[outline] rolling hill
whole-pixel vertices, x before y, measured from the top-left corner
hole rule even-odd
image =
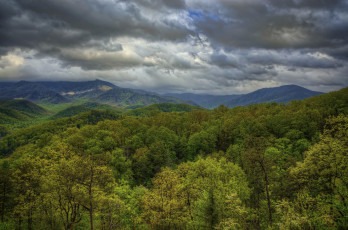
[[[0,100],[0,124],[5,124],[26,121],[30,119],[36,118],[47,115],[49,111],[47,111],[41,107],[33,103],[26,100],[16,99],[18,100],[6,100],[2,99],[4,100]]]
[[[85,104],[71,106],[67,108],[62,110],[50,117],[51,120],[74,116],[79,114],[82,113],[94,110],[107,110],[118,113],[124,112],[120,109],[116,108],[109,105],[96,103],[92,102],[86,102],[88,103],[83,103]]]

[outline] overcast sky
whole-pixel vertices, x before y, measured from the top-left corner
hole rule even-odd
[[[122,87],[136,88],[159,92],[185,92],[219,94],[246,93],[260,88],[291,84],[296,84],[314,90],[328,92],[348,86],[348,0],[0,0],[0,81],[37,80],[70,80],[74,81],[99,79],[108,81]]]

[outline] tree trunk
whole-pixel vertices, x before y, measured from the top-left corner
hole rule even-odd
[[[22,228],[22,220],[21,215],[18,219],[18,230],[21,230]]]
[[[134,216],[132,212],[131,214],[132,218],[132,222],[133,230],[137,229],[135,227],[135,225]]]
[[[93,226],[93,209],[91,205],[89,212],[90,220],[90,229],[93,230],[94,229]]]
[[[191,209],[191,207],[190,194],[191,193],[187,192],[187,198],[188,196],[187,203],[189,208],[187,209],[189,209],[189,213],[191,221],[193,221],[193,217]]]
[[[91,178],[89,186],[89,201],[90,205],[89,209],[90,221],[90,229],[92,230],[94,229],[93,224],[93,203],[92,199],[93,199],[92,193],[93,179],[94,174],[93,169],[93,167],[91,167]]]
[[[269,220],[272,225],[272,216],[271,203],[269,193],[269,183],[267,173],[264,166],[262,162],[259,162],[261,166],[264,173],[265,179],[265,185],[267,200],[269,215]]]
[[[3,187],[3,191],[2,198],[3,199],[2,202],[1,218],[1,222],[4,222],[5,206],[6,196],[6,189],[5,182],[2,187]]]
[[[32,219],[31,210],[28,217],[28,230],[32,230]]]

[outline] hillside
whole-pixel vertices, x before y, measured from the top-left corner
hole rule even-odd
[[[2,99],[1,101],[0,99],[0,124],[13,124],[25,121],[43,116],[48,115],[48,111],[47,111],[43,108],[31,102],[24,100],[18,99],[20,100],[6,100]]]
[[[12,153],[17,147],[25,145],[29,143],[34,143],[39,140],[44,139],[45,136],[51,136],[56,133],[61,132],[69,128],[80,127],[86,125],[96,125],[99,121],[108,120],[115,120],[123,117],[111,111],[103,110],[93,110],[87,112],[81,113],[75,116],[50,121],[30,127],[21,129],[10,135],[5,137],[0,143],[0,151],[1,155],[7,155]]]
[[[74,105],[62,110],[50,117],[50,119],[54,120],[57,119],[74,116],[79,114],[82,113],[94,110],[107,110],[112,111],[117,113],[121,113],[123,111],[119,109],[105,104],[101,104],[93,102],[88,102],[80,105]]]
[[[22,113],[13,109],[8,108],[0,106],[0,124],[9,124],[7,123],[13,124],[17,122],[24,121],[28,119],[29,119],[29,117]]]
[[[28,115],[29,116],[34,116],[32,117],[44,115],[48,113],[48,111],[41,107],[35,104],[30,102],[30,101],[18,99],[19,100],[1,100],[0,98],[0,106],[6,107],[9,108],[14,109]]]

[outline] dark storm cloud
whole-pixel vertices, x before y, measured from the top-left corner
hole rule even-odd
[[[313,9],[318,8],[333,9],[340,6],[344,5],[344,0],[328,0],[330,1],[324,0],[269,0],[270,3],[275,6],[283,8],[306,8]]]
[[[143,4],[138,4],[140,1],[73,0],[38,0],[34,1],[20,0],[0,0],[1,6],[1,11],[0,24],[1,28],[0,35],[0,46],[5,47],[16,47],[34,49],[44,55],[48,55],[61,59],[65,66],[77,65],[85,69],[109,69],[114,67],[139,65],[139,61],[132,59],[122,59],[107,54],[103,54],[95,58],[86,58],[86,55],[81,55],[79,60],[79,55],[68,55],[61,49],[68,48],[79,48],[81,49],[93,47],[98,50],[111,51],[116,51],[119,47],[105,45],[110,38],[123,36],[140,37],[150,41],[163,40],[181,40],[186,38],[191,32],[186,26],[169,19],[162,13],[155,13],[153,8],[161,4],[164,11],[174,9],[178,9],[185,6],[185,1],[179,1],[160,0],[154,1],[142,1]],[[98,41],[100,44],[92,41]]]
[[[332,49],[328,49],[326,52],[332,56],[336,58],[341,59],[347,61],[348,61],[348,44],[342,47]]]
[[[315,68],[321,69],[321,68],[325,69],[332,68],[338,68],[343,66],[343,62],[329,57],[330,56],[323,56],[323,54],[317,53],[298,52],[280,51],[276,52],[262,51],[257,52],[251,52],[245,55],[247,62],[265,65],[271,64],[276,65],[280,65],[292,67]]]
[[[102,39],[114,36],[135,36],[144,37],[150,39],[167,39],[171,40],[182,39],[186,37],[188,33],[187,28],[167,20],[159,21],[154,21],[142,14],[142,8],[131,1],[120,1],[68,0],[38,0],[34,1],[20,0],[1,0],[9,3],[1,3],[7,7],[2,11],[13,12],[5,14],[1,24],[4,30],[1,32],[3,45],[18,45],[29,46],[37,48],[40,45],[53,45],[68,46],[82,44],[92,38],[98,39]],[[163,5],[170,5],[167,1],[163,1]]]
[[[348,33],[346,28],[348,27],[348,21],[344,14],[348,9],[347,5],[342,1],[286,1],[238,0],[234,1],[222,0],[218,0],[213,3],[210,1],[195,1],[189,6],[196,7],[197,12],[202,12],[197,18],[194,14],[195,24],[200,31],[208,36],[215,42],[227,48],[234,47],[239,47],[248,48],[253,47],[274,49],[283,48],[316,48],[332,46],[339,46],[348,43]]]
[[[213,64],[223,68],[237,68],[240,64],[239,65],[238,60],[236,60],[225,55],[226,54],[215,53],[213,54],[212,54],[210,58],[211,64]]]
[[[300,83],[309,86],[334,84],[343,86],[348,84],[346,76],[348,56],[348,0],[0,0],[0,79],[32,77],[36,79],[44,78],[48,73],[55,77],[68,79],[71,74],[76,78],[86,79],[101,78],[123,82],[128,87],[144,87],[148,89],[186,90],[202,92],[211,88],[214,92],[247,91],[261,87],[274,86],[287,83],[295,84]]]

